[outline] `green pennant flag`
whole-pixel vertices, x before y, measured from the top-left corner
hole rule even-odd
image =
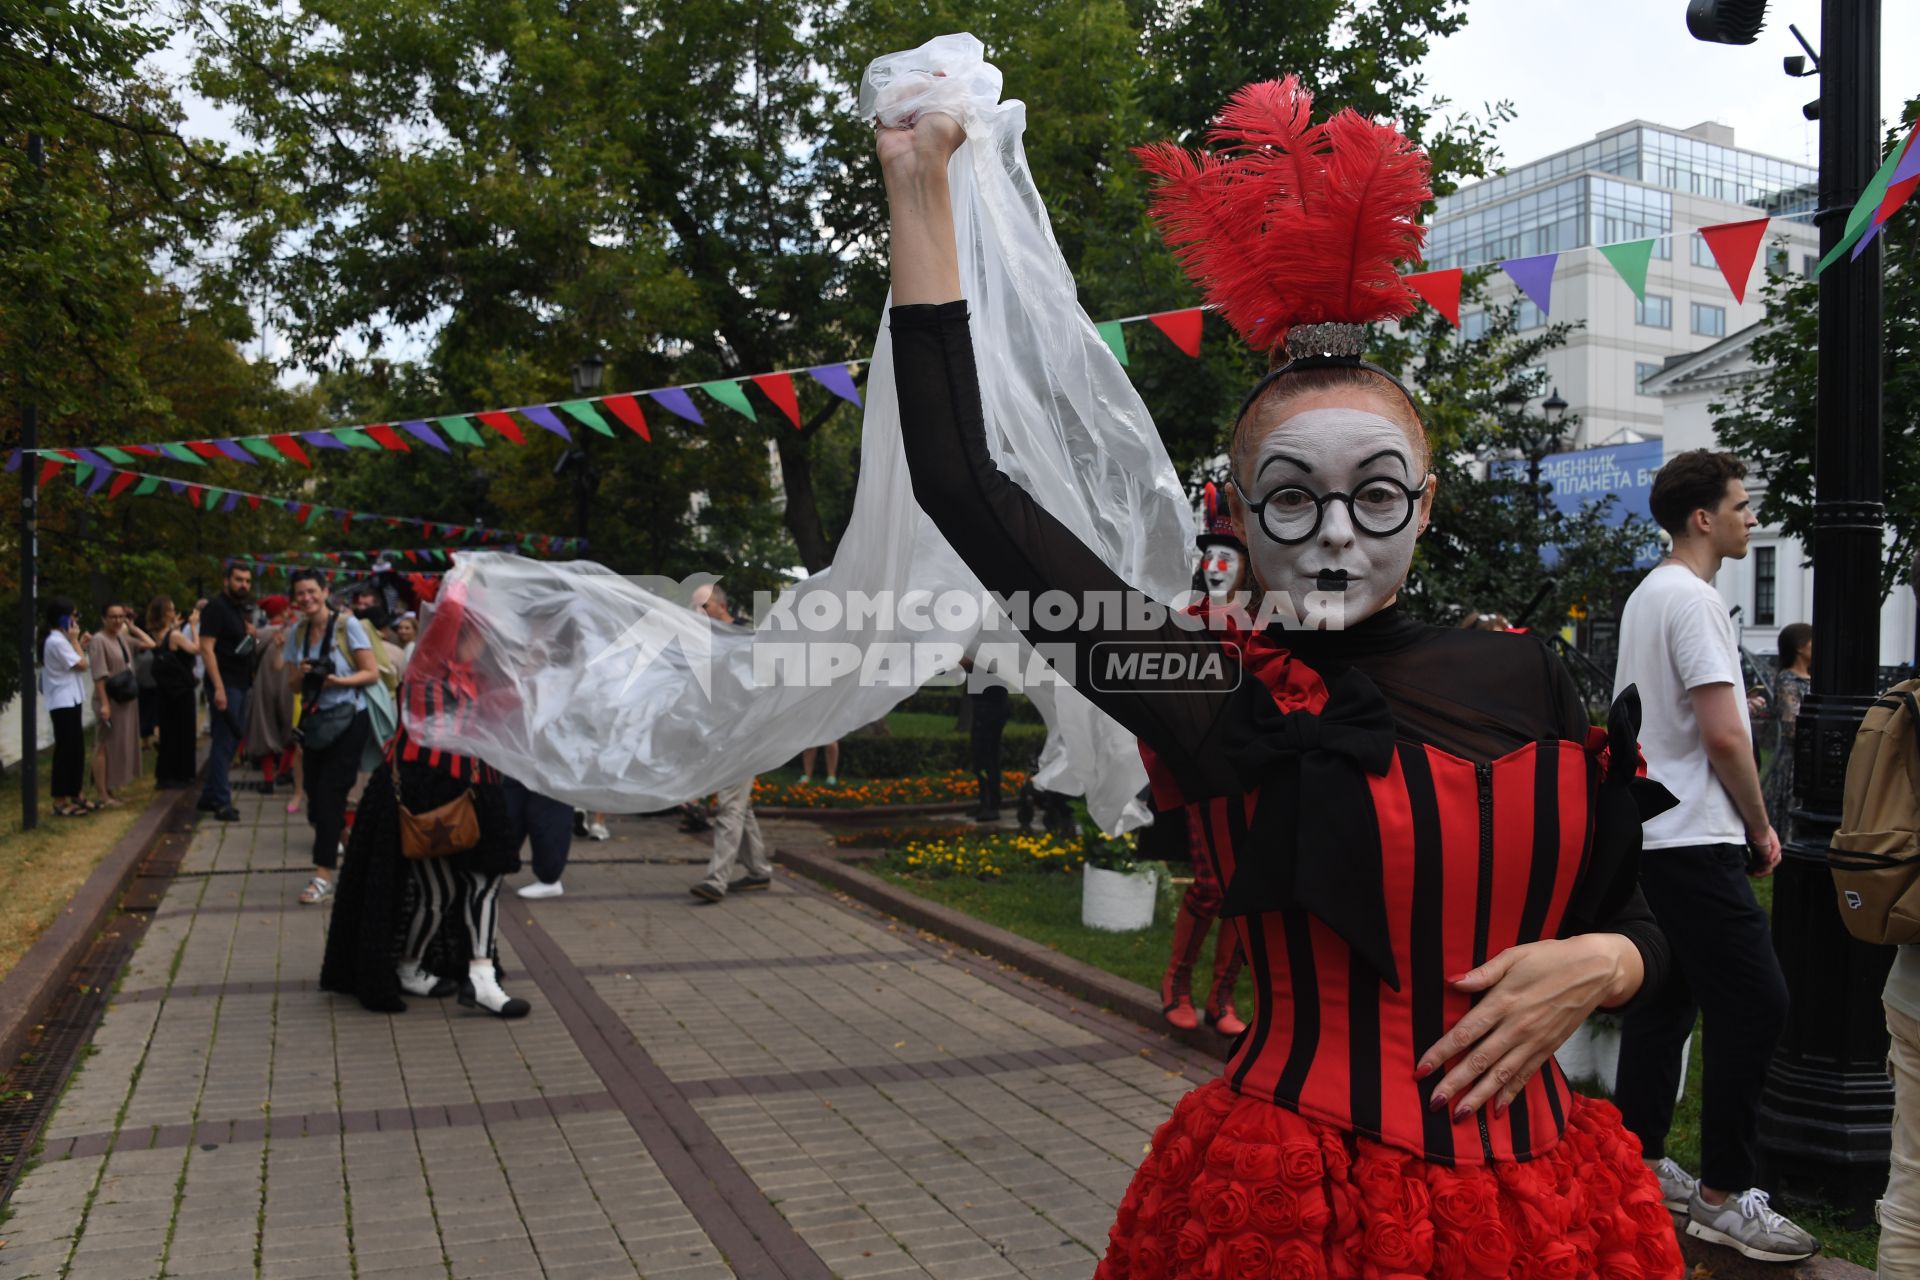
[[[1656,241],[1650,238],[1641,240],[1596,246],[1639,298],[1644,299],[1650,260]]]
[[[698,384],[702,390],[719,402],[739,412],[750,420],[757,421],[757,416],[742,387],[735,380],[725,380]]]
[[[1849,215],[1840,241],[1820,260],[1813,273],[1816,277],[1848,250],[1872,225],[1872,216],[1886,197],[1893,174],[1898,167],[1904,153],[1906,139],[1902,139],[1892,149]]]
[[[162,482],[159,477],[149,475],[142,477],[134,490],[134,496],[144,496],[152,494],[160,488]]]
[[[265,439],[256,437],[239,437],[237,442],[248,451],[264,459],[277,463],[285,462],[286,458]]]
[[[1118,321],[1099,322],[1096,327],[1100,337],[1105,341],[1122,367],[1129,366],[1129,359],[1124,337],[1122,324]]]
[[[96,446],[95,451],[114,463],[123,467],[130,467],[136,464],[136,458],[132,455],[121,449],[111,446]]]
[[[201,497],[201,509],[204,513],[213,511],[217,502],[223,495],[223,490],[211,487],[203,490]]]
[[[76,487],[83,487],[96,469],[91,465],[82,463],[75,466],[74,475]]]
[[[206,466],[205,461],[191,451],[180,445],[171,443],[165,443],[159,446],[166,455],[174,460],[188,463],[198,466]]]
[[[335,439],[353,448],[385,452],[379,444],[374,441],[358,427],[333,429],[331,433]]]
[[[485,448],[485,439],[464,416],[449,416],[436,419],[437,424],[455,442],[481,448]]]
[[[615,432],[598,411],[592,400],[583,400],[561,403],[559,407],[584,425],[605,436],[613,437]]]

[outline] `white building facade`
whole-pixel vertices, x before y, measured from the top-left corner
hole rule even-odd
[[[1545,355],[1546,389],[1556,388],[1580,421],[1567,447],[1576,449],[1659,437],[1664,428],[1663,402],[1642,385],[1671,358],[1708,347],[1763,319],[1763,271],[1809,273],[1817,259],[1818,233],[1809,221],[1818,191],[1816,169],[1734,147],[1732,129],[1711,123],[1680,130],[1636,120],[1598,134],[1595,140],[1462,188],[1439,201],[1427,244],[1428,268],[1469,267],[1558,252],[1549,312],[1544,316],[1497,270],[1488,282],[1488,302],[1505,305],[1520,299],[1520,327],[1528,331],[1556,321],[1582,322],[1563,349]],[[1764,217],[1773,217],[1743,301],[1737,303],[1698,230],[1704,227]],[[1643,301],[1594,247],[1657,236]],[[1471,335],[1485,316],[1468,309],[1461,325]]]
[[[1763,524],[1755,530],[1746,559],[1725,562],[1713,584],[1731,609],[1737,606],[1743,645],[1758,656],[1776,654],[1779,629],[1791,623],[1812,621],[1813,575],[1807,548],[1772,525]],[[1677,359],[1644,381],[1649,396],[1662,406],[1663,457],[1698,448],[1719,448],[1711,405],[1733,403],[1741,387],[1760,376],[1750,351],[1763,326],[1757,323],[1705,349]],[[1880,664],[1887,668],[1915,661],[1917,612],[1913,593],[1902,586],[1883,605],[1872,599],[1849,603],[1848,609],[1862,624],[1878,626]],[[1763,513],[1767,477],[1753,473],[1745,483]]]

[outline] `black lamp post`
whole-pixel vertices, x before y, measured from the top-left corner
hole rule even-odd
[[[1888,1042],[1879,998],[1892,950],[1855,943],[1841,925],[1825,856],[1839,816],[1846,763],[1859,722],[1877,690],[1879,627],[1872,624],[1879,597],[1879,566],[1883,554],[1882,423],[1883,367],[1881,249],[1875,242],[1854,261],[1839,260],[1820,276],[1813,555],[1814,692],[1802,703],[1794,742],[1796,795],[1773,892],[1773,935],[1792,1000],[1788,1026],[1770,1066],[1760,1111],[1760,1136],[1770,1184],[1784,1193],[1823,1200],[1863,1222],[1887,1180],[1892,1096],[1883,1065]],[[1880,0],[1822,0],[1819,213],[1823,255],[1840,243],[1847,215],[1879,163]],[[1750,7],[1751,0],[1720,0],[1729,9]]]
[[[1559,446],[1562,420],[1570,404],[1560,396],[1556,385],[1542,405],[1542,409],[1549,415],[1551,427],[1550,433],[1534,439],[1528,451],[1528,476],[1534,495],[1535,515],[1537,520],[1543,513],[1540,472],[1544,456]]]
[[[577,446],[562,457],[561,467],[572,466],[574,470],[574,487],[576,510],[576,534],[585,544],[589,531],[589,509],[595,481],[588,450],[591,431],[582,430],[577,437]],[[571,370],[573,390],[576,398],[585,398],[597,392],[602,384],[605,362],[599,354],[593,353],[575,362]]]

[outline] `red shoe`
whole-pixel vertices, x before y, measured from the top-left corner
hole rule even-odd
[[[1237,936],[1230,922],[1222,920],[1220,924],[1215,950],[1214,979],[1206,1004],[1205,1019],[1213,1029],[1224,1036],[1236,1037],[1246,1030],[1247,1024],[1237,1014],[1232,1001],[1232,993],[1243,964],[1243,954],[1239,948]]]
[[[1199,1024],[1199,1017],[1191,998],[1190,984],[1192,967],[1203,942],[1208,921],[1191,912],[1183,903],[1177,915],[1170,963],[1162,978],[1163,1012],[1169,1024],[1178,1030],[1194,1030]]]

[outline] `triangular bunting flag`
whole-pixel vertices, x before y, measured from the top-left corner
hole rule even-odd
[[[1644,300],[1648,270],[1655,243],[1654,238],[1597,246],[1602,255],[1606,258],[1639,299]]]
[[[221,506],[222,513],[233,511],[238,505],[242,496],[236,492],[228,491]]]
[[[266,460],[278,463],[283,460],[280,454],[268,440],[257,437],[240,437],[237,442],[251,453]]]
[[[571,442],[573,434],[551,409],[543,405],[522,406],[517,411],[539,426]]]
[[[258,510],[261,503],[261,495],[255,494],[248,494],[247,499],[248,505],[251,510]]]
[[[93,475],[96,469],[89,464],[78,464],[74,470],[74,482],[77,487],[83,487],[88,479]]]
[[[343,450],[349,447],[330,432],[322,430],[309,430],[300,433],[301,438],[316,449],[329,450]]]
[[[411,452],[410,448],[390,426],[385,424],[373,424],[364,428],[366,435],[374,440],[384,450],[392,452]]]
[[[115,472],[110,469],[94,469],[91,481],[88,485],[86,491],[90,495],[98,493],[100,489],[110,482]]]
[[[1119,363],[1124,367],[1130,364],[1121,321],[1109,321],[1096,324],[1097,333],[1107,345]]]
[[[167,457],[194,465],[201,466],[206,465],[194,451],[175,443],[165,443],[160,446]]]
[[[425,420],[411,420],[400,423],[402,429],[424,443],[444,453],[451,453],[451,449]]]
[[[1734,223],[1702,227],[1700,232],[1737,303],[1742,303],[1758,251],[1763,241],[1770,219],[1761,218]]]
[[[637,399],[630,395],[607,396],[601,404],[626,426],[644,440],[651,442],[650,432]]]
[[[1558,254],[1551,253],[1524,258],[1501,261],[1500,267],[1535,304],[1544,316],[1550,314],[1551,287]]]
[[[187,488],[188,497],[190,504],[197,507],[201,505],[202,497],[204,491],[201,486],[189,484]]]
[[[112,470],[112,464],[100,454],[90,449],[77,448],[66,452],[77,460],[85,463],[90,466],[103,469]]]
[[[485,448],[485,439],[464,416],[456,415],[438,418],[436,422],[449,438],[464,445]]]
[[[592,400],[582,400],[562,403],[559,407],[583,425],[607,437],[611,437],[615,434],[612,428],[598,412]]]
[[[1884,200],[1908,147],[1908,140],[1901,140],[1886,158],[1849,214],[1841,240],[1821,260],[1815,270],[1816,277],[1833,263],[1873,226],[1873,215]]]
[[[742,387],[734,380],[721,380],[699,384],[700,388],[716,400],[753,421],[757,421],[757,416]]]
[[[18,470],[22,462],[23,454],[21,449],[15,448],[9,452],[5,466],[5,470],[10,473]]]
[[[110,446],[99,446],[97,452],[109,461],[120,466],[132,466],[136,459],[129,453],[121,449]]]
[[[114,475],[107,494],[109,500],[115,499],[136,483],[140,478],[129,472],[122,471]]]
[[[790,374],[781,372],[754,376],[752,380],[797,429],[801,423],[796,389]]]
[[[221,439],[210,442],[216,453],[205,455],[210,457],[219,456],[252,465],[255,459],[233,439]]]
[[[54,458],[48,458],[42,462],[37,482],[40,487],[46,487],[59,472],[64,463],[60,459]]]
[[[311,459],[290,434],[277,434],[269,437],[271,445],[285,457],[311,469],[312,464]]]
[[[1916,123],[1914,130],[1908,136],[1901,161],[1890,178],[1887,192],[1873,215],[1873,221],[1876,226],[1885,223],[1913,194],[1920,185],[1920,123]]]
[[[337,441],[352,448],[377,451],[382,451],[381,446],[371,439],[363,429],[355,427],[333,429],[332,434]]]
[[[525,437],[520,427],[508,413],[501,411],[487,411],[476,415],[483,423],[497,431],[514,444],[525,445]]]
[[[1462,267],[1407,274],[1403,278],[1406,284],[1456,328],[1460,326],[1460,303],[1463,275]]]
[[[1199,357],[1205,310],[1197,307],[1182,310],[1153,314],[1146,317],[1181,350],[1190,357]]]
[[[152,494],[160,488],[162,482],[159,477],[151,476],[145,476],[140,478],[139,482],[134,491],[134,496],[144,496]]]
[[[809,368],[807,373],[833,394],[858,406],[863,406],[850,366],[843,364],[832,364]]]
[[[704,418],[684,388],[672,387],[648,393],[652,399],[674,415],[704,426]]]

